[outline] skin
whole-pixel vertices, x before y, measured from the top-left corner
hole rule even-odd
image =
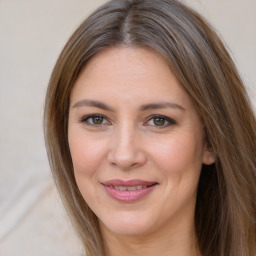
[[[205,142],[200,119],[189,96],[180,85],[167,64],[160,55],[147,48],[131,48],[122,46],[105,49],[91,59],[81,73],[76,82],[71,94],[68,130],[69,143],[77,184],[84,199],[98,218],[105,246],[106,255],[167,255],[184,256],[199,255],[197,251],[194,226],[194,217],[197,187],[202,164],[212,164],[214,159]],[[149,194],[137,201],[128,203],[115,200],[107,194],[102,183],[112,179],[130,180],[135,179],[154,181],[158,184]],[[152,104],[165,102],[159,107]],[[157,120],[157,115],[166,116]],[[94,119],[89,115],[99,115]],[[171,103],[167,107],[166,102]]]

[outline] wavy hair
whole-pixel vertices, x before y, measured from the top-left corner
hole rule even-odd
[[[112,0],[101,6],[83,22],[71,37],[60,54],[52,73],[48,87],[45,104],[44,125],[47,150],[52,173],[64,204],[74,227],[83,245],[88,256],[97,256],[104,255],[103,244],[97,218],[86,203],[80,193],[75,180],[68,142],[68,120],[70,96],[74,83],[82,69],[91,57],[103,49],[112,46],[125,45],[131,47],[149,47],[162,55],[167,62],[181,85],[191,98],[202,121],[206,138],[216,157],[215,165],[207,166],[203,165],[199,182],[195,214],[195,227],[199,248],[203,256],[249,256],[256,255],[256,125],[255,116],[242,81],[230,56],[220,39],[211,27],[198,13],[176,0]]]

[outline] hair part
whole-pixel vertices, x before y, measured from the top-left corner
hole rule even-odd
[[[89,60],[100,51],[110,46],[149,47],[162,55],[168,63],[181,85],[192,99],[203,124],[207,141],[216,157],[216,163],[210,166],[203,166],[199,183],[195,215],[195,227],[200,250],[203,256],[227,255],[238,256],[253,256],[256,251],[256,147],[255,117],[245,89],[234,64],[223,44],[209,24],[197,13],[176,0],[112,0],[103,5],[84,21],[71,37],[62,51],[52,72],[46,96],[44,123],[46,144],[52,172],[63,202],[69,214],[72,223],[85,248],[87,255],[94,256],[104,255],[104,247],[97,218],[88,206],[81,195],[75,180],[68,142],[68,121],[70,94],[78,76]]]

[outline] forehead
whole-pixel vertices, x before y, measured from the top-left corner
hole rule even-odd
[[[124,100],[127,99],[137,99],[141,101],[145,100],[149,101],[158,100],[167,101],[171,99],[182,101],[188,101],[189,97],[181,86],[171,70],[168,64],[161,55],[149,48],[138,48],[121,46],[123,47],[112,47],[103,50],[90,59],[82,71],[74,86],[71,97],[71,101],[83,97],[87,97],[107,100],[116,98]]]
[[[152,76],[157,73],[161,72],[162,73],[166,72],[171,73],[171,71],[166,61],[162,57],[162,56],[150,48],[142,48],[123,46],[119,46],[115,47],[110,47],[103,50],[98,53],[93,57],[89,61],[86,65],[84,70],[89,79],[91,74],[93,77],[95,74],[100,72],[101,77],[110,74],[115,77],[133,74],[133,77],[136,78],[142,77],[150,71],[156,71],[151,73]]]

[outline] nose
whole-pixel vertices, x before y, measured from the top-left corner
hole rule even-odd
[[[140,166],[144,165],[147,159],[146,154],[141,144],[141,137],[138,131],[136,133],[136,129],[132,129],[127,126],[120,129],[113,134],[112,140],[110,143],[110,149],[108,155],[108,162],[112,165],[116,166],[123,170],[128,170],[132,168],[140,167]]]

